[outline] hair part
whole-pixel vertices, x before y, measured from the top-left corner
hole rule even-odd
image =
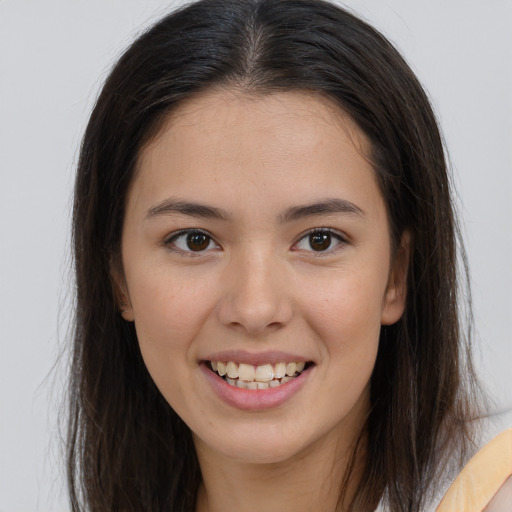
[[[371,382],[371,408],[364,433],[367,461],[351,507],[354,511],[372,510],[383,496],[392,511],[419,512],[439,478],[439,471],[455,453],[463,460],[472,438],[470,418],[475,415],[476,387],[465,330],[458,320],[459,294],[456,266],[458,231],[453,209],[442,141],[427,95],[402,57],[380,33],[353,15],[323,0],[200,0],[167,16],[134,41],[112,70],[95,105],[82,142],[74,195],[73,236],[77,302],[69,401],[68,476],[72,510],[193,511],[201,476],[189,429],[166,402],[154,384],[142,360],[133,324],[121,319],[112,268],[122,271],[121,238],[127,195],[135,174],[139,154],[179,103],[215,86],[235,89],[251,96],[298,90],[325,96],[353,119],[371,142],[370,159],[388,210],[393,248],[398,248],[405,230],[411,235],[407,275],[407,308],[400,322],[382,328],[378,356]]]

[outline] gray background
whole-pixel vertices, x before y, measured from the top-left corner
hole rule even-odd
[[[0,403],[0,511],[67,511],[60,457],[58,414],[64,388],[66,331],[69,321],[70,273],[69,238],[70,194],[81,135],[99,87],[111,64],[139,30],[182,2],[127,0],[0,0]],[[495,398],[497,411],[512,407],[512,345],[508,325],[512,310],[512,0],[433,0],[354,0],[345,3],[385,33],[402,51],[429,92],[441,123],[450,152],[471,268],[477,336],[477,362],[485,385]],[[512,425],[511,413],[497,415],[497,426]]]

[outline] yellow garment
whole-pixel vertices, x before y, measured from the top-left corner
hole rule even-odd
[[[501,433],[479,451],[468,463],[449,488],[435,512],[482,512],[507,480],[512,474],[512,428]]]

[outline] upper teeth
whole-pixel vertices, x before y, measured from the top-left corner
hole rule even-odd
[[[221,361],[211,361],[211,368],[221,376],[226,376],[232,379],[238,379],[243,381],[250,382],[254,381],[261,382],[269,382],[275,379],[280,379],[287,376],[292,377],[296,372],[300,373],[304,370],[305,362],[281,362],[274,365],[268,364],[257,366],[242,363],[238,364],[232,361],[225,362]]]

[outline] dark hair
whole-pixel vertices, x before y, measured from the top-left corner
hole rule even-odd
[[[326,96],[352,117],[371,142],[370,158],[387,205],[393,245],[396,249],[405,230],[411,235],[406,312],[396,324],[382,328],[378,355],[371,381],[371,408],[366,427],[367,441],[365,469],[352,504],[353,511],[372,510],[383,496],[392,511],[419,511],[448,460],[456,456],[463,459],[472,437],[470,420],[475,400],[468,336],[459,322],[456,260],[458,233],[453,211],[442,140],[427,96],[403,58],[378,31],[348,12],[322,0],[202,0],[168,15],[136,40],[123,55],[108,77],[94,108],[81,147],[74,198],[73,231],[77,299],[70,395],[70,420],[68,438],[68,472],[72,511],[87,510],[193,511],[201,477],[189,429],[160,394],[143,363],[133,325],[121,317],[112,280],[113,269],[119,269],[121,236],[126,199],[141,148],[155,135],[162,122],[181,101],[212,87],[234,88],[249,94],[263,95],[278,91],[298,90]]]

